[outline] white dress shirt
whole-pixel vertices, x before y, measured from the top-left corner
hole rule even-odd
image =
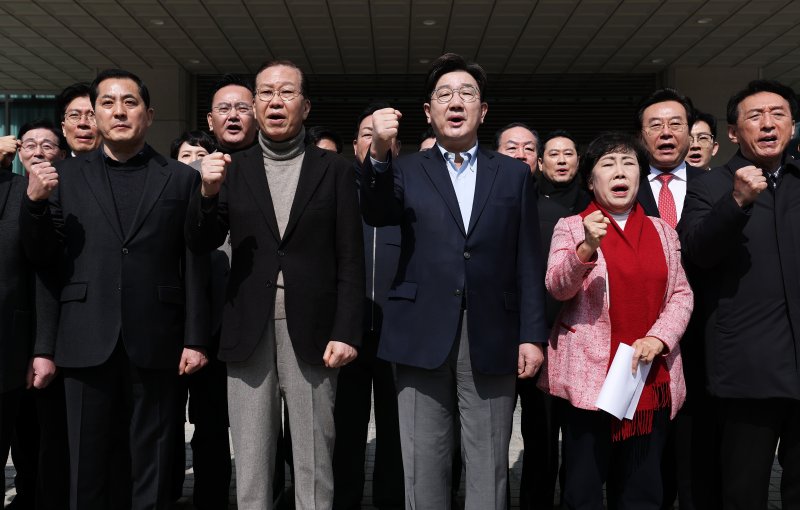
[[[668,185],[673,197],[676,209],[678,222],[681,218],[685,198],[687,187],[687,171],[685,161],[670,172],[674,177],[670,180]],[[661,190],[662,184],[656,177],[664,172],[650,165],[650,173],[648,176],[649,183],[657,205],[658,203],[659,194]]]

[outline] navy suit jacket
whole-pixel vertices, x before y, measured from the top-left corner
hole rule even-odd
[[[373,226],[401,225],[401,252],[397,270],[384,310],[384,321],[378,356],[389,361],[428,369],[442,366],[459,335],[463,302],[467,307],[467,323],[472,366],[480,372],[490,374],[516,373],[519,343],[546,342],[545,295],[535,186],[527,165],[504,155],[479,149],[477,155],[477,179],[470,225],[464,225],[453,186],[440,150],[436,147],[389,162],[388,171],[377,173],[367,159],[362,177],[361,204],[365,221]]]

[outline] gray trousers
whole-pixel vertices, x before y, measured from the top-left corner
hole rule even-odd
[[[455,414],[460,415],[462,456],[466,470],[466,510],[505,510],[507,499],[508,453],[515,400],[515,375],[486,375],[474,371],[471,365],[465,313],[460,335],[456,340],[447,361],[440,367],[432,370],[396,364],[396,379],[407,510],[441,510],[451,508],[451,469]]]
[[[237,500],[239,510],[269,510],[273,508],[272,480],[275,467],[276,437],[280,427],[282,394],[287,404],[292,435],[292,449],[295,473],[295,502],[297,510],[328,510],[332,507],[333,495],[332,457],[335,433],[333,415],[338,369],[309,365],[296,356],[291,344],[285,319],[270,320],[265,336],[247,361],[238,363],[228,363],[228,407],[236,470]]]

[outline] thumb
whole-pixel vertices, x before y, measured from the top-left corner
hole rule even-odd
[[[26,389],[30,389],[33,385],[34,378],[35,376],[35,372],[33,366],[33,364],[29,364],[26,375]]]
[[[224,154],[222,159],[226,164],[230,164],[232,160],[230,154]]]

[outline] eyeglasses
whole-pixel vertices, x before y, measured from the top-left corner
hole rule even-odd
[[[655,134],[661,133],[666,126],[673,132],[677,133],[681,133],[685,131],[687,127],[687,123],[675,120],[673,120],[666,124],[659,122],[654,122],[645,127],[644,132],[645,130],[646,134],[651,136]]]
[[[278,95],[282,101],[287,102],[291,101],[300,95],[302,95],[300,91],[290,89],[286,89],[278,91],[276,91],[269,89],[265,89],[263,90],[259,90],[255,93],[258,99],[264,102],[270,102],[275,95]]]
[[[93,111],[80,112],[81,111],[71,111],[66,113],[64,118],[69,124],[76,125],[85,119],[86,122],[90,124],[95,124],[96,122],[95,115]]]
[[[21,150],[27,153],[34,153],[39,146],[45,154],[54,154],[60,150],[58,144],[54,142],[46,140],[40,143],[31,140],[22,143]]]
[[[473,102],[480,98],[480,93],[475,87],[467,85],[457,89],[453,89],[449,87],[441,87],[435,90],[432,95],[433,99],[442,104],[449,103],[453,98],[456,93],[457,93],[463,102],[468,103]]]
[[[711,146],[714,142],[714,136],[708,133],[701,133],[695,136],[691,135],[689,137],[691,144],[697,144],[703,146]]]
[[[230,114],[232,110],[234,110],[241,115],[248,115],[252,113],[253,109],[251,105],[247,103],[241,102],[233,105],[226,103],[221,103],[213,107],[212,110],[219,115],[226,116]]]

